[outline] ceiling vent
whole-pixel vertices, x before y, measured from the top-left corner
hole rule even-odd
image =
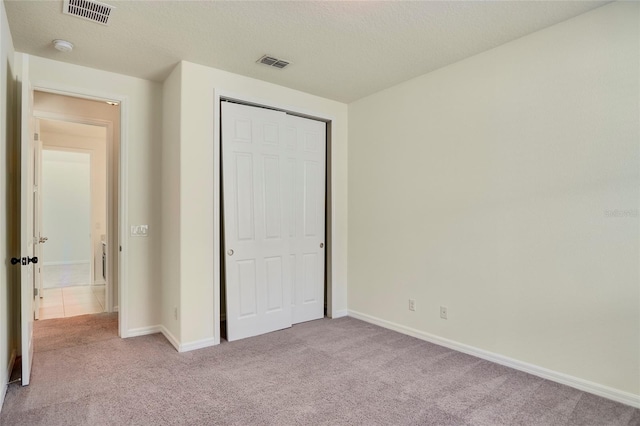
[[[282,69],[286,67],[290,64],[290,62],[285,60],[279,59],[268,55],[264,55],[257,61],[255,62],[277,68]]]
[[[83,0],[64,0],[63,7],[63,13],[108,26],[111,14],[114,7],[106,4],[95,1]]]

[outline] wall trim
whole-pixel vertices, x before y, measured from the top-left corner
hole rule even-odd
[[[163,325],[159,325],[161,326],[157,326],[159,330],[172,345],[177,351],[181,353],[204,348],[209,347],[216,345],[214,337],[202,339],[191,342],[185,343],[180,343],[178,339]]]
[[[141,328],[129,329],[126,334],[127,335],[121,336],[126,338],[135,337],[153,334],[162,332],[160,326],[156,325],[155,326],[139,327]]]
[[[9,358],[7,369],[7,382],[10,381],[16,358],[16,350],[12,348]],[[0,389],[0,412],[1,412],[8,388],[8,383],[2,383]]]
[[[442,346],[486,360],[518,370],[580,390],[640,409],[640,396],[576,377],[501,355],[415,329],[353,310],[348,310],[348,316],[357,319],[408,335],[422,340]]]
[[[178,352],[186,352],[213,346],[216,344],[214,338],[212,337],[198,340],[191,342],[179,344]]]
[[[110,230],[107,234],[107,243],[109,247],[119,247],[119,251],[115,251],[118,261],[116,271],[112,270],[112,261],[108,255],[107,260],[107,268],[118,277],[118,301],[112,301],[108,290],[105,301],[108,307],[117,303],[124,308],[118,312],[118,332],[120,337],[126,337],[128,330],[128,290],[128,256],[128,241],[127,237],[128,221],[128,153],[129,145],[128,141],[129,123],[129,96],[96,90],[92,88],[73,86],[52,81],[31,81],[31,89],[44,92],[98,101],[116,101],[120,103],[120,138],[118,150],[119,162],[119,170],[113,170],[114,176],[118,176],[118,188],[107,188],[107,198],[117,198],[118,210],[116,214],[117,220],[117,229]],[[86,124],[93,124],[102,125],[108,129],[108,140],[112,141],[112,128],[108,121],[96,119],[80,117],[79,121],[69,120]],[[111,208],[106,215],[109,223],[113,222]],[[107,153],[107,170],[112,166],[112,161]],[[113,176],[109,176],[108,181],[112,180]]]
[[[203,339],[183,344],[179,342],[177,338],[163,325],[156,325],[152,326],[142,327],[134,329],[130,329],[124,337],[128,338],[148,335],[152,334],[161,333],[178,352],[187,352],[193,350],[214,346],[214,338],[209,338]]]
[[[341,318],[344,317],[349,316],[349,311],[346,309],[341,310],[335,311],[331,317],[333,319]]]
[[[8,383],[6,383],[0,385],[0,413],[1,413],[4,402],[8,388]]]
[[[165,337],[178,352],[180,352],[180,344],[173,334],[163,325],[159,325],[161,326],[158,326],[161,332]]]

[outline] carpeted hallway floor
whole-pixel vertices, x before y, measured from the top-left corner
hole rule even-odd
[[[36,322],[35,353],[31,386],[10,386],[0,417],[1,425],[165,425],[169,424],[312,425],[640,425],[640,411],[611,401],[350,318],[315,321],[297,325],[290,329],[179,355],[161,334],[127,339],[117,338],[115,315],[100,314]]]

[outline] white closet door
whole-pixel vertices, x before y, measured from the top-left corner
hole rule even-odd
[[[289,203],[285,212],[290,243],[289,251],[292,282],[292,320],[294,324],[324,317],[325,228],[325,181],[326,123],[314,120],[288,115],[286,131],[286,190]]]
[[[222,135],[225,259],[227,310],[227,338],[231,341],[290,327],[292,323],[289,245],[284,218],[283,205],[287,204],[284,188],[285,179],[284,175],[285,151],[283,146],[286,120],[285,113],[254,107],[222,102]]]

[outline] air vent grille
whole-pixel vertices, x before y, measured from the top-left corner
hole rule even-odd
[[[108,25],[114,7],[106,4],[95,1],[83,0],[64,0],[63,7],[63,13],[75,16],[87,20],[105,25]]]
[[[272,56],[267,55],[263,55],[258,61],[255,62],[281,69],[282,69],[289,65],[291,63],[288,61],[276,58]]]

